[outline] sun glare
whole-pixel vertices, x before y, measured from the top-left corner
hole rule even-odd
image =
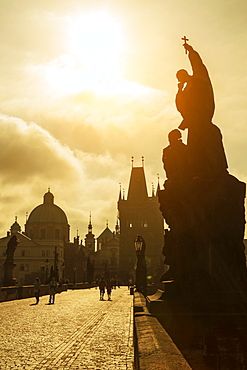
[[[135,95],[142,92],[144,88],[137,83],[126,81],[122,78],[122,74],[121,69],[124,63],[124,53],[126,50],[126,44],[122,27],[118,20],[114,18],[106,12],[99,12],[95,13],[87,13],[74,18],[69,18],[68,43],[68,49],[66,54],[61,56],[54,60],[47,66],[46,71],[47,79],[51,85],[62,93],[75,93],[84,90],[90,90],[98,94],[109,94],[130,93]]]
[[[77,19],[71,27],[70,35],[71,37],[71,45],[72,53],[78,57],[82,63],[82,66],[89,71],[93,71],[100,75],[107,76],[110,74],[115,77],[120,77],[120,72],[121,54],[124,49],[124,39],[120,24],[118,23],[106,13],[98,13],[94,14],[83,15]]]

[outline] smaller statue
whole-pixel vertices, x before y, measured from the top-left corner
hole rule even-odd
[[[16,235],[13,235],[10,239],[7,244],[6,254],[7,256],[6,260],[8,260],[9,261],[14,260],[14,253],[19,243],[19,241]]]
[[[178,180],[183,179],[188,176],[187,169],[188,171],[187,164],[187,146],[182,142],[181,133],[178,129],[174,129],[168,134],[169,146],[163,149],[163,153],[162,160],[166,174],[168,180]]]
[[[9,240],[7,244],[6,255],[6,259],[4,263],[4,286],[11,286],[16,284],[16,282],[14,280],[13,274],[13,270],[15,266],[14,259],[14,253],[19,243],[19,241],[16,235],[13,235]]]

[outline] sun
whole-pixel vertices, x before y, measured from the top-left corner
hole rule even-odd
[[[122,78],[127,47],[122,23],[115,17],[106,12],[90,12],[72,18],[68,18],[68,35],[67,52],[49,63],[46,70],[46,77],[52,87],[57,89],[62,93],[74,93],[86,90],[94,91],[94,93],[108,95],[123,93],[129,93],[136,94],[143,90],[142,86],[134,82],[127,81]]]
[[[110,75],[118,79],[121,75],[120,69],[121,61],[121,56],[125,48],[123,32],[121,26],[121,24],[108,14],[104,12],[92,13],[81,15],[78,19],[74,20],[73,25],[71,25],[70,33],[71,41],[71,51],[81,61],[83,68],[90,72],[96,73],[98,75],[104,77],[104,76],[109,77]]]

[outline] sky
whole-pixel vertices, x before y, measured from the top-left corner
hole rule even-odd
[[[87,0],[0,0],[0,210],[0,237],[5,236],[16,217],[23,231],[27,213],[43,202],[43,195],[49,188],[54,195],[56,204],[66,212],[71,229],[70,240],[78,233],[83,240],[86,234],[90,211],[92,215],[93,232],[97,237],[108,223],[111,230],[115,227],[117,216],[117,203],[120,185],[127,192],[131,169],[131,157],[134,156],[134,166],[141,166],[143,157],[149,196],[153,186],[157,187],[158,176],[161,186],[166,178],[162,165],[161,157],[163,148],[168,145],[167,133],[180,125],[181,117],[175,106],[175,97],[177,89],[176,71],[183,68],[191,72],[189,61],[184,51],[181,38],[185,35],[189,38],[189,42],[199,53],[208,69],[215,93],[216,109],[213,121],[221,130],[230,173],[242,181],[247,182],[247,78],[246,71],[247,49],[247,2],[243,0],[210,0],[206,1],[190,0]],[[182,136],[186,143],[186,131]]]

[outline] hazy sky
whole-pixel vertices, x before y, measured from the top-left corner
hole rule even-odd
[[[134,166],[141,166],[141,156],[145,156],[145,171],[150,196],[153,182],[157,187],[157,172],[162,184],[165,179],[161,158],[162,148],[167,145],[167,135],[170,130],[177,127],[181,120],[174,103],[177,88],[176,71],[181,68],[190,69],[188,59],[184,52],[181,39],[185,35],[190,39],[189,43],[199,52],[209,71],[215,92],[216,110],[213,122],[221,128],[230,172],[241,180],[247,182],[247,79],[246,71],[247,49],[247,2],[235,0],[216,1],[180,0],[87,0],[0,0],[0,137],[1,145],[0,168],[0,236],[4,236],[13,222],[16,214],[23,231],[25,222],[25,214],[43,202],[43,196],[49,186],[55,197],[55,202],[66,212],[71,228],[71,241],[76,234],[77,227],[81,238],[85,237],[90,211],[96,237],[102,231],[108,218],[111,230],[116,223],[119,183],[127,190],[131,168],[131,155],[135,157]]]

